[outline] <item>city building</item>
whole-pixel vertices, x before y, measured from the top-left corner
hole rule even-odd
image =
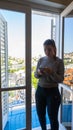
[[[7,69],[8,65],[8,42],[7,27],[7,23],[4,17],[0,14],[0,62],[1,60],[0,64],[1,74],[0,73],[1,77],[0,75],[1,88],[7,88],[8,86],[8,76],[7,72],[8,68]],[[3,124],[3,128],[4,128],[7,122],[8,118],[8,92],[2,92],[1,96],[2,102],[2,115],[3,119],[2,117],[3,121],[2,119]]]

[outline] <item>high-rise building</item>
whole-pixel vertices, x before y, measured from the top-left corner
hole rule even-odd
[[[8,86],[8,40],[7,27],[7,23],[4,17],[0,14],[0,62],[1,60],[0,64],[0,68],[1,72],[0,70],[0,76],[1,88],[7,88]],[[1,95],[2,99],[1,97],[2,105],[2,116],[3,128],[3,130],[7,122],[8,118],[8,93],[9,92],[5,91],[4,92],[3,91]]]
[[[51,39],[54,39],[56,42],[56,18],[53,18],[51,21]]]

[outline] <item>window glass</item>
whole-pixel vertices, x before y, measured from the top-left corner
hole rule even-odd
[[[1,55],[1,86],[2,88],[11,87],[22,86],[26,84],[25,81],[25,15],[24,13],[14,12],[15,11],[0,10],[0,35],[1,51],[0,49]]]

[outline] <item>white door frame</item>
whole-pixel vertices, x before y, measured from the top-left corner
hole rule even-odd
[[[68,15],[73,9],[73,1],[62,11],[61,16],[61,18],[60,23],[61,21],[60,26],[61,24],[60,29],[60,57],[63,58],[64,58],[64,19],[67,15],[68,17]],[[73,100],[72,103],[72,125],[71,130],[73,130]],[[73,96],[73,93],[72,94]]]
[[[21,87],[19,86],[20,87],[6,88],[2,88],[0,87],[0,104],[2,104],[2,98],[1,94],[2,92],[11,90],[24,89],[26,90],[26,128],[24,129],[31,130],[31,8],[26,6],[22,4],[9,2],[5,1],[0,1],[0,8],[3,9],[9,10],[12,11],[19,11],[17,12],[25,13],[25,25],[26,23],[25,28],[26,26],[25,31],[25,35],[26,33],[25,38],[25,49],[26,47],[25,51],[26,55],[25,53],[25,57],[26,63],[25,61],[26,65],[26,85]],[[0,105],[0,130],[3,130],[2,125],[3,127],[2,122],[2,105]],[[1,74],[0,76],[0,85],[1,87]],[[30,102],[29,100],[30,98]]]

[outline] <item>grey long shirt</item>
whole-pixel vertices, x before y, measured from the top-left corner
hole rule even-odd
[[[35,77],[39,79],[38,82],[38,84],[42,87],[47,88],[54,87],[58,87],[58,83],[61,83],[64,79],[64,65],[63,60],[57,57],[56,57],[55,61],[54,59],[50,60],[49,59],[46,55],[45,57],[40,58],[37,64],[36,70],[34,74]],[[51,67],[53,71],[53,73],[51,74],[47,73],[49,74],[40,75],[42,76],[39,75],[37,70],[41,67]]]

